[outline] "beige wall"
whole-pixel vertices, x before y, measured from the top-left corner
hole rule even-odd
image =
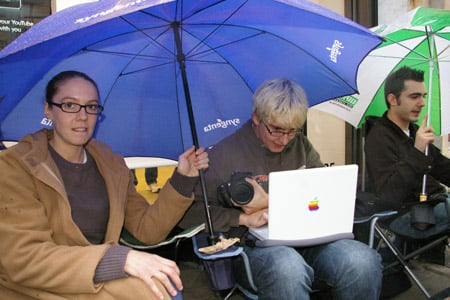
[[[325,7],[338,13],[343,15],[345,7],[344,6],[344,0],[310,0],[310,1]]]
[[[308,116],[307,131],[309,138],[321,156],[322,161],[327,164],[341,165],[345,165],[345,155],[346,151],[345,146],[345,122],[329,114],[316,110],[313,108],[309,110]],[[311,2],[313,2],[330,9],[342,15],[344,14],[344,0],[316,0]],[[316,88],[320,88],[319,84]]]
[[[97,1],[95,0],[52,0],[52,11],[54,12],[59,11],[63,9],[74,5],[83,3],[88,2]]]

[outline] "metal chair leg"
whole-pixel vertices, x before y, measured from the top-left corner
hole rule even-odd
[[[391,242],[384,234],[378,224],[375,224],[375,230],[377,233],[383,240],[405,269],[408,274],[418,287],[421,291],[426,297],[428,299],[432,298],[431,297],[431,296],[425,288],[411,270],[408,266],[406,262],[400,252],[395,245],[391,243]]]

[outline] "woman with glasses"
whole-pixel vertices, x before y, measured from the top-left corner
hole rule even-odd
[[[113,153],[108,146],[92,138],[98,115],[103,111],[96,83],[85,74],[74,71],[66,71],[55,76],[47,85],[44,111],[47,118],[52,121],[53,130],[43,129],[25,137],[16,145],[0,153],[0,167],[3,176],[0,182],[0,299],[167,299],[181,295],[182,286],[180,271],[175,262],[152,254],[137,251],[117,244],[123,227],[140,240],[148,244],[158,243],[165,238],[182,216],[193,200],[193,190],[198,178],[198,170],[208,168],[208,154],[201,148],[196,151],[193,147],[179,156],[179,163],[171,178],[161,191],[158,199],[152,206],[134,189],[133,176],[120,155]]]
[[[301,130],[306,121],[308,106],[306,94],[297,83],[286,79],[275,79],[264,82],[255,92],[253,99],[253,112],[251,118],[234,133],[221,141],[209,150],[210,164],[208,170],[204,173],[211,213],[215,230],[226,233],[230,236],[246,237],[246,227],[259,227],[267,223],[267,209],[268,205],[267,184],[269,172],[307,168],[324,167],[319,154]],[[247,246],[244,249],[249,259],[253,280],[257,288],[258,299],[308,299],[314,283],[322,282],[331,287],[333,299],[378,299],[380,294],[382,265],[378,253],[364,244],[357,241],[344,239],[327,244],[301,249],[284,246],[276,246],[263,248]],[[238,171],[251,173],[253,177],[244,179],[253,186],[253,198],[246,205],[239,205],[235,202],[232,208],[223,205],[216,191],[221,184],[228,181],[232,173]],[[180,224],[181,227],[188,227],[205,218],[200,193],[197,192],[194,204],[188,211]],[[246,278],[244,264],[236,264],[233,271],[238,282],[245,287],[249,288]],[[300,228],[297,230],[308,230],[308,228]],[[325,181],[322,188],[327,188]],[[339,201],[338,194],[335,201]]]

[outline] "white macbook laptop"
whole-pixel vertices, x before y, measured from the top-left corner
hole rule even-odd
[[[358,166],[354,165],[328,167],[275,172],[269,173],[269,192],[268,225],[258,228],[250,228],[250,233],[257,238],[256,245],[263,246],[283,245],[296,247],[317,245],[345,238],[354,238],[352,232],[356,194]]]

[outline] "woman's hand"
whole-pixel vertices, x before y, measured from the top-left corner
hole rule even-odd
[[[181,291],[183,287],[180,276],[180,271],[175,262],[153,254],[132,250],[128,254],[124,268],[126,273],[130,275],[141,279],[148,285],[151,290],[159,299],[163,299],[164,297],[163,293],[159,290],[153,279],[154,278],[158,279],[166,289],[169,294],[176,297],[177,292],[170,281],[174,283],[178,290]]]
[[[181,174],[185,176],[194,177],[199,176],[199,170],[208,168],[209,162],[208,154],[203,147],[201,147],[195,151],[195,147],[193,145],[192,147],[179,156],[177,171]]]

